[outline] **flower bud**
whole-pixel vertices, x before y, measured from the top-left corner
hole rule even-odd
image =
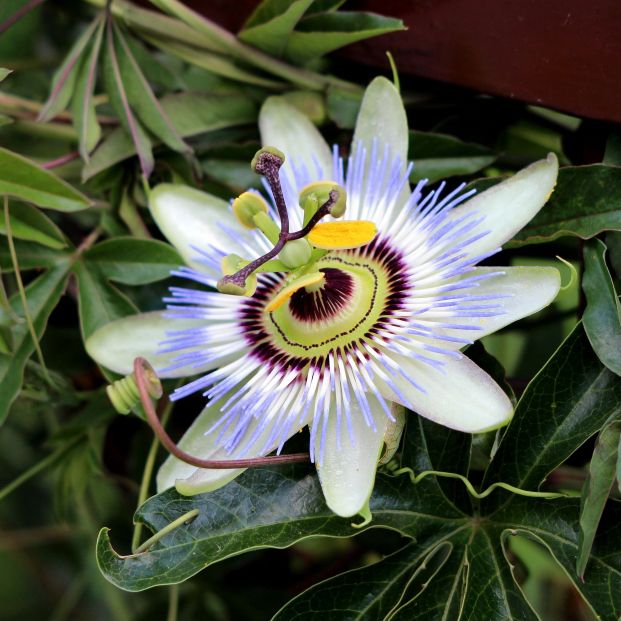
[[[295,269],[304,265],[310,260],[312,249],[309,243],[304,239],[297,239],[286,243],[286,244],[277,257],[290,269]]]
[[[253,217],[259,213],[268,213],[268,207],[265,201],[257,194],[253,192],[244,192],[233,201],[232,206],[233,212],[239,222],[246,228],[253,229],[257,227]]]

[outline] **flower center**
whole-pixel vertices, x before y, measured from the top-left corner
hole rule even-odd
[[[295,292],[288,301],[271,313],[265,310],[270,301],[286,284],[283,276],[266,276],[258,286],[255,295],[242,305],[241,322],[247,342],[252,347],[252,354],[267,363],[300,368],[311,362],[320,366],[331,351],[347,352],[351,345],[365,340],[370,342],[377,331],[393,322],[395,312],[406,297],[409,285],[403,271],[400,255],[390,251],[389,244],[376,240],[362,248],[331,252],[317,262],[316,267],[325,277],[317,287],[302,288]]]

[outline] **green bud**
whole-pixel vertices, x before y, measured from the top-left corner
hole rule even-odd
[[[232,207],[234,214],[239,222],[246,228],[253,229],[257,226],[254,220],[254,216],[259,213],[268,213],[268,207],[265,201],[258,195],[252,192],[244,192],[234,200]]]
[[[297,239],[286,243],[286,244],[279,254],[278,257],[285,265],[291,269],[297,268],[307,264],[311,256],[312,248],[310,244],[304,239]]]
[[[308,219],[324,204],[331,199],[331,193],[335,192],[339,195],[330,211],[330,215],[336,218],[340,217],[345,213],[346,205],[346,192],[344,188],[336,183],[331,181],[320,181],[309,184],[302,189],[299,196],[299,203],[306,213],[306,219]]]
[[[274,162],[279,168],[285,163],[285,156],[281,151],[274,147],[270,146],[266,146],[257,151],[251,162],[251,169],[258,174],[264,174],[265,170],[264,167],[267,162]]]

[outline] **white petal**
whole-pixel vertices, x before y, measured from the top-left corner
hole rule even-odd
[[[193,247],[208,251],[214,249],[216,255],[234,253],[244,256],[249,254],[242,244],[252,242],[251,234],[236,219],[229,204],[221,199],[187,186],[170,184],[160,184],[153,189],[149,196],[149,206],[155,222],[166,237],[177,249],[188,264],[202,271],[212,272],[196,261],[198,253]],[[219,271],[212,275],[219,277]]]
[[[373,431],[366,423],[356,401],[352,400],[351,406],[352,424],[355,444],[352,444],[345,423],[341,423],[340,434],[337,425],[336,411],[330,411],[326,432],[323,458],[320,464],[317,459],[317,470],[327,505],[336,514],[343,517],[352,517],[365,509],[372,493],[378,461],[380,457],[389,420],[375,397],[369,396],[368,400],[375,419],[377,430]],[[318,433],[315,443],[315,454],[318,459],[320,453],[321,434]],[[340,447],[338,441],[340,435]]]
[[[449,219],[458,219],[472,213],[485,218],[474,232],[470,231],[466,237],[470,237],[478,232],[489,231],[484,237],[469,245],[466,249],[470,257],[476,257],[500,247],[509,240],[533,218],[548,200],[555,186],[558,172],[558,160],[551,152],[545,160],[540,160],[523,169],[510,178],[494,186],[452,210],[449,215]]]
[[[170,365],[173,357],[179,355],[179,352],[167,353],[157,353],[162,342],[167,338],[167,331],[188,329],[205,325],[205,321],[190,319],[173,319],[164,316],[164,312],[149,312],[126,317],[109,323],[100,328],[87,339],[85,346],[88,354],[99,364],[115,372],[125,375],[133,372],[133,362],[136,357],[142,356],[150,363],[162,378],[181,377],[189,376],[187,368],[178,369],[164,373],[162,369]],[[203,372],[210,367],[192,369],[195,374]]]
[[[259,423],[256,419],[250,424],[233,451],[228,452],[218,443],[219,429],[204,435],[221,417],[220,404],[205,408],[186,432],[178,444],[185,452],[202,459],[224,460],[241,458],[247,459],[265,455],[277,448],[280,438],[274,441],[272,445],[263,450],[266,441],[271,432],[271,427],[267,427],[253,443],[247,447],[247,443],[254,433]],[[246,469],[201,469],[181,461],[170,455],[159,469],[157,476],[157,487],[158,493],[174,485],[179,493],[186,495],[194,495],[219,489],[242,473]],[[291,433],[298,433],[298,426]]]
[[[329,147],[317,129],[305,115],[281,97],[273,96],[266,99],[259,114],[259,126],[263,145],[276,147],[285,154],[285,163],[281,170],[281,177],[285,177],[288,185],[299,190],[305,185],[313,181],[332,180],[333,174],[332,156]],[[290,208],[297,210],[297,197],[286,197],[296,201]],[[294,160],[297,170],[295,174],[292,164]]]
[[[475,317],[440,314],[432,310],[424,314],[417,315],[416,319],[430,322],[429,326],[433,328],[433,322],[438,322],[438,330],[452,336],[471,340],[475,340],[492,333],[520,319],[535,313],[550,304],[558,293],[561,284],[559,271],[552,267],[479,267],[461,277],[466,278],[497,272],[504,272],[504,274],[482,280],[470,291],[476,296],[503,296],[496,299],[472,302],[475,304],[498,304],[503,307],[502,314],[490,317]],[[476,326],[478,330],[459,329],[441,330],[442,322],[471,326]],[[442,341],[442,346],[460,348],[462,344]],[[468,311],[468,304],[463,305],[464,310]]]
[[[390,354],[404,375],[395,373],[392,378],[397,387],[399,394],[378,378],[377,387],[385,398],[398,402],[425,417],[444,426],[464,432],[477,433],[494,429],[504,425],[510,420],[513,410],[510,400],[492,378],[474,363],[464,356],[458,359],[447,356],[441,357],[444,362],[443,372],[421,361],[399,355]],[[426,392],[414,386],[406,377],[411,379]]]
[[[359,142],[370,153],[372,149],[374,138],[381,145],[387,144],[390,148],[392,158],[399,157],[405,169],[408,152],[408,128],[407,119],[400,94],[392,83],[384,77],[376,77],[366,89],[356,123],[353,141],[354,148],[358,148]]]

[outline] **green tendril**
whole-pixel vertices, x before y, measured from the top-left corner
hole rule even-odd
[[[400,81],[397,68],[396,63],[393,56],[389,50],[386,53],[391,68],[393,80],[394,85],[397,91],[400,92]]]
[[[560,287],[560,291],[565,291],[574,285],[578,278],[578,273],[576,267],[570,262],[557,255],[556,258],[569,268],[570,272],[570,278],[569,282],[565,285]]]
[[[425,478],[431,476],[441,477],[461,480],[470,494],[477,499],[483,499],[490,495],[495,489],[500,488],[515,494],[527,497],[549,499],[565,498],[568,495],[555,492],[543,492],[524,490],[503,482],[495,482],[482,492],[477,492],[470,481],[462,475],[456,473],[430,470],[424,471],[416,475],[412,469],[405,467],[391,473],[397,476],[404,474],[409,475],[412,483],[416,484]]]
[[[135,554],[140,554],[146,551],[164,536],[195,518],[199,513],[199,509],[194,509],[184,514],[160,530],[142,544],[136,549]]]

